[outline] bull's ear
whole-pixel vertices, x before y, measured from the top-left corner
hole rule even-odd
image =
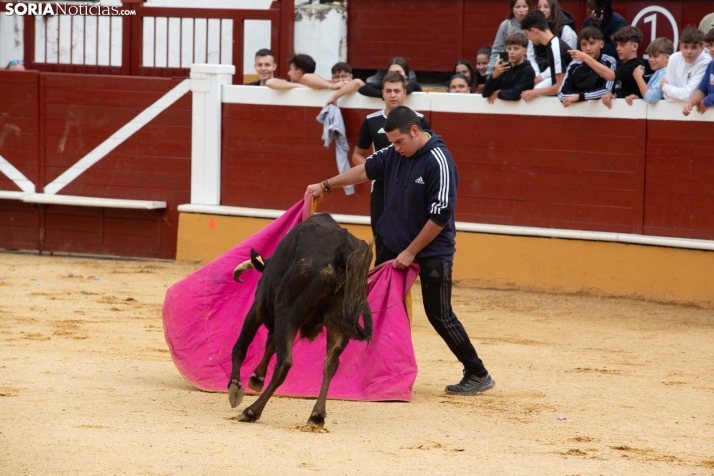
[[[257,252],[253,249],[251,249],[250,252],[251,258],[251,262],[253,266],[257,271],[262,272],[264,271],[265,265],[265,261],[263,257]]]

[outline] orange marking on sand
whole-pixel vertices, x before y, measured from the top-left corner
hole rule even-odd
[[[209,228],[213,230],[214,228],[215,230],[215,221],[212,217],[212,219],[210,219],[209,224]]]

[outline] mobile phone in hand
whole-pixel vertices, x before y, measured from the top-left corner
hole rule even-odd
[[[508,54],[507,52],[503,52],[499,53],[499,60],[505,63],[509,66],[511,66],[509,61]]]
[[[595,12],[595,19],[596,21],[601,22],[603,18],[604,11],[603,10],[599,10]]]

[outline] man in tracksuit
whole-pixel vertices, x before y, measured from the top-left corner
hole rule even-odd
[[[447,394],[472,395],[492,388],[495,384],[476,352],[465,330],[453,311],[451,305],[452,271],[456,232],[453,212],[455,207],[458,176],[455,164],[441,138],[428,130],[424,131],[416,113],[407,107],[399,106],[391,111],[384,125],[385,132],[392,145],[373,154],[364,163],[321,183],[309,185],[305,193],[319,196],[335,187],[342,187],[378,179],[384,180],[385,211],[377,224],[377,230],[384,240],[385,248],[383,253],[377,257],[377,265],[393,259],[393,268],[403,269],[409,267],[415,259],[419,265],[424,308],[429,321],[464,367],[464,376],[459,384],[446,386]]]

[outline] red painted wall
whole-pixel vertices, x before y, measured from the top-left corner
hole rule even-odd
[[[646,120],[617,120],[588,118],[461,114],[432,112],[432,127],[442,136],[457,164],[460,182],[458,192],[457,221],[553,228],[632,233],[642,233],[642,185],[644,177],[644,148]]]
[[[59,195],[74,195],[92,197],[167,201],[167,210],[108,209],[54,205],[37,206],[39,227],[30,232],[37,237],[34,242],[11,237],[6,240],[15,243],[6,247],[55,251],[173,259],[175,255],[178,220],[177,205],[190,202],[191,97],[188,93],[60,191]],[[29,178],[35,182],[38,194],[48,184],[176,85],[178,80],[151,78],[43,73],[35,90],[35,98],[39,98],[37,125],[42,132],[36,139],[41,141],[38,151],[30,157],[38,171]],[[8,220],[10,215],[22,223],[30,223],[31,205],[9,200],[0,200],[1,220]],[[7,190],[17,188],[11,183],[0,183],[0,189]],[[3,146],[0,155],[6,154]]]
[[[706,239],[714,239],[714,132],[714,122],[648,121],[648,125],[644,233],[652,235]]]
[[[37,160],[39,145],[39,113],[38,100],[39,74],[35,72],[13,72],[0,70],[0,155],[30,180],[36,183],[39,173],[39,165]],[[0,248],[21,249],[36,249],[39,245],[39,218],[38,209],[32,205],[12,200],[0,200]],[[0,172],[0,191],[20,191],[19,187]]]

